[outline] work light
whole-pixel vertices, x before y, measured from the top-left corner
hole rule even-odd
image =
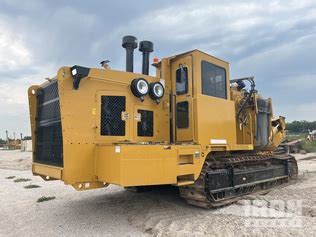
[[[152,83],[149,85],[150,93],[150,97],[154,100],[158,100],[163,97],[164,93],[164,89],[163,85],[159,82],[154,82],[156,83]]]
[[[132,92],[134,95],[142,100],[144,99],[143,97],[148,94],[149,90],[149,86],[147,81],[146,80],[142,78],[137,78],[139,79],[134,79],[131,84],[131,88]]]
[[[73,70],[72,68],[72,72],[71,70],[73,76],[77,75],[77,69],[75,68]]]

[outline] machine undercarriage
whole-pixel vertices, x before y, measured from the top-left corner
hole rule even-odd
[[[183,187],[179,187],[180,194],[189,204],[205,208],[219,207],[236,201],[246,195],[257,193],[264,193],[275,187],[285,186],[297,178],[298,172],[297,162],[293,156],[286,154],[275,154],[271,153],[243,153],[229,155],[223,154],[215,154],[208,157],[204,164],[198,180],[191,186]]]

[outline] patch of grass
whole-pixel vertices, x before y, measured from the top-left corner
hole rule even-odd
[[[5,178],[7,179],[13,179],[17,176],[9,176],[7,177]]]
[[[302,144],[302,149],[306,151],[308,153],[312,152],[316,152],[316,141],[303,141]]]
[[[287,134],[286,138],[289,142],[292,141],[299,139],[303,139],[306,138],[306,134]]]
[[[24,182],[31,181],[31,179],[23,178],[18,178],[13,181],[15,182]]]
[[[26,189],[39,188],[41,186],[32,184],[30,185],[24,186],[25,190]]]
[[[56,198],[55,196],[45,197],[47,196],[44,196],[40,197],[37,201],[38,203],[52,200]]]

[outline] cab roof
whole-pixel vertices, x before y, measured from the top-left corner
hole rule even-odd
[[[193,50],[188,51],[178,54],[168,57],[166,58],[172,60],[177,58],[180,57],[185,56],[183,55],[195,53],[204,54],[208,56],[212,57],[225,63],[229,64],[230,63],[226,61],[222,59],[221,59],[209,54],[197,49],[193,49]],[[158,63],[153,63],[152,66],[159,67],[160,67],[161,63],[161,59]]]

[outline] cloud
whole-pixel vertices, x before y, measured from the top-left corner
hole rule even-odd
[[[1,54],[0,61],[0,69],[1,71],[6,70],[14,70],[19,68],[22,66],[26,66],[30,65],[32,61],[30,52],[26,47],[23,42],[23,40],[19,38],[19,35],[15,34],[12,30],[5,22],[1,21],[0,22],[0,56]]]
[[[287,111],[286,116],[285,114],[287,120],[289,116],[295,118],[295,120],[300,120],[315,121],[316,115],[316,102],[302,103],[302,102],[295,106],[289,103],[284,105],[282,108],[282,109]],[[276,112],[275,115],[277,115]]]
[[[13,0],[3,0],[0,4],[0,130],[2,138],[6,129],[29,134],[28,109],[26,91],[29,85],[43,82],[45,77],[52,77],[60,66],[78,64],[96,68],[102,59],[111,59],[111,68],[124,69],[125,54],[121,46],[122,35],[131,34],[137,36],[139,40],[151,40],[155,43],[153,56],[161,58],[197,48],[230,62],[232,78],[252,75],[256,76],[257,88],[265,97],[272,97],[276,115],[281,114],[286,116],[288,120],[301,119],[316,120],[315,107],[316,69],[315,65],[316,59],[316,2],[311,0],[269,1],[235,1],[221,0],[209,1],[205,0],[197,1],[122,1],[109,2],[99,1],[47,1],[33,0],[32,3]],[[141,62],[141,53],[135,53],[135,70],[140,72]],[[153,67],[150,72],[154,74]]]

